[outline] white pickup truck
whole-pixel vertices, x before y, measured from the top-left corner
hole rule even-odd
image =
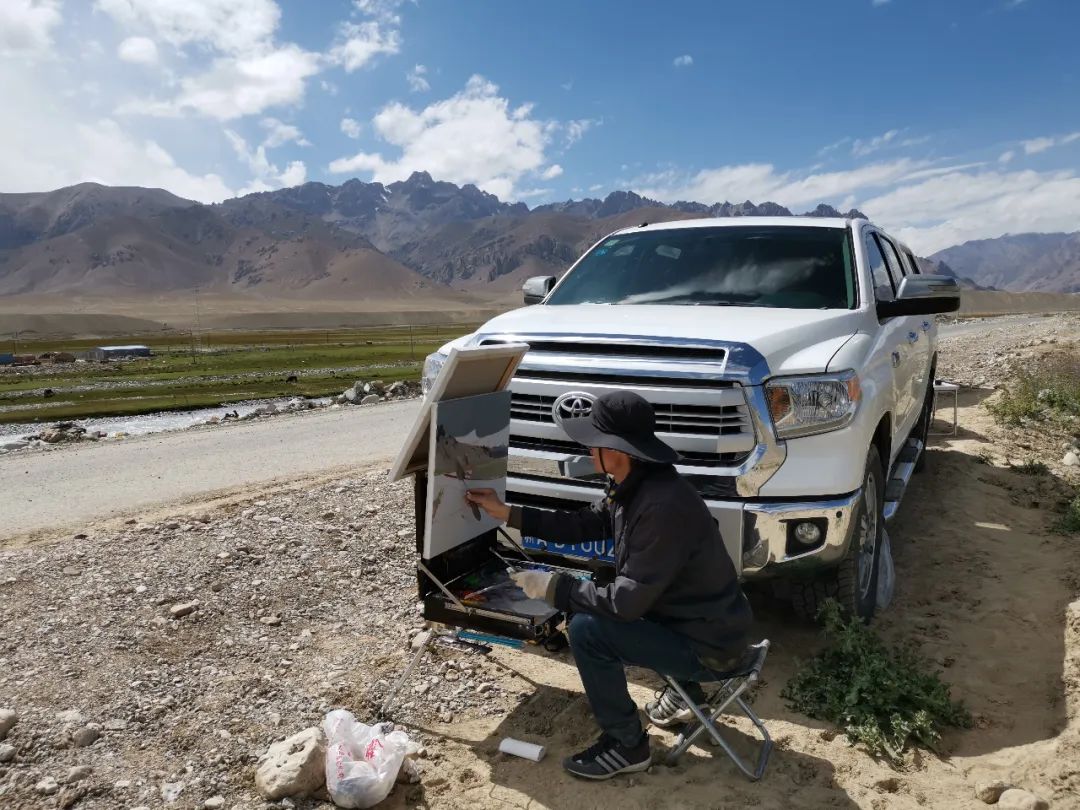
[[[735,565],[746,580],[770,578],[801,614],[813,616],[822,600],[832,597],[853,614],[869,619],[875,608],[877,564],[884,523],[896,513],[910,477],[920,466],[932,411],[938,313],[956,311],[960,293],[954,278],[920,275],[912,251],[866,220],[788,217],[682,220],[624,229],[599,240],[558,282],[551,276],[528,279],[524,288],[526,307],[502,315],[426,358],[424,380],[430,385],[450,347],[525,341],[531,347],[513,380],[508,501],[540,507],[575,508],[598,498],[601,488],[585,450],[571,441],[559,425],[564,418],[587,414],[595,397],[617,388],[637,391],[655,406],[659,435],[682,454],[678,469],[696,485],[714,515]],[[600,563],[611,558],[611,541],[570,546],[523,538],[525,546],[553,555]]]

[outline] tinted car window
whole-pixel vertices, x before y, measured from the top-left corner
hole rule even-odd
[[[848,231],[844,228],[784,226],[728,226],[724,227],[683,227],[620,233],[603,240],[578,263],[547,299],[545,305],[606,304],[632,305],[744,306],[810,309],[854,308],[855,304],[854,275]]]
[[[874,286],[875,297],[881,301],[893,300],[895,294],[893,284],[887,267],[885,258],[873,234],[867,233],[865,237],[865,246]]]
[[[890,276],[892,280],[894,291],[898,289],[903,276],[900,259],[892,242],[881,234],[877,234],[876,237],[880,242]]]

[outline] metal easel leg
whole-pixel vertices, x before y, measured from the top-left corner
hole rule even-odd
[[[416,651],[410,662],[394,687],[385,699],[380,709],[380,717],[387,717],[390,708],[395,702],[401,691],[412,675],[435,635],[435,630],[431,629],[423,643]]]

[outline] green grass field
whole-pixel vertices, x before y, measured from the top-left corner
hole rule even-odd
[[[418,379],[424,357],[448,340],[472,330],[467,324],[448,327],[396,327],[327,331],[295,331],[210,333],[193,338],[188,334],[135,335],[107,341],[110,345],[143,344],[151,347],[153,358],[122,362],[26,367],[20,373],[0,372],[0,423],[37,422],[215,406],[246,400],[291,396],[321,396],[340,393],[356,380],[385,380]],[[17,352],[38,355],[47,351],[77,352],[103,344],[102,340],[19,341]],[[54,396],[17,394],[46,388],[53,389]],[[286,378],[295,374],[299,381],[287,384]]]

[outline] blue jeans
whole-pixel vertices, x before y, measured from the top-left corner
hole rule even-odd
[[[642,619],[632,622],[621,622],[588,614],[574,614],[569,626],[569,641],[587,698],[600,728],[624,745],[632,747],[639,742],[643,731],[636,706],[629,694],[624,666],[630,665],[648,668],[683,682],[709,681],[713,679],[686,637],[657,623]]]

